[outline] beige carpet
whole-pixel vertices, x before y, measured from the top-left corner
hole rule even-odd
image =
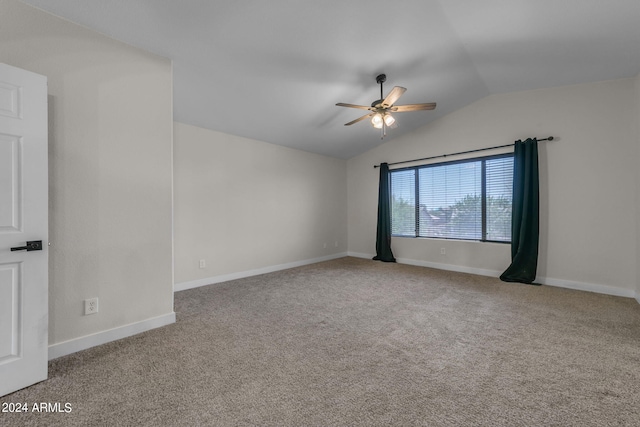
[[[163,425],[262,426],[640,426],[640,306],[635,300],[555,288],[503,283],[491,278],[350,258],[342,259],[176,293],[177,324],[51,361],[49,380],[2,398],[0,402],[55,402],[71,404],[71,413],[0,414],[1,426],[158,426]]]

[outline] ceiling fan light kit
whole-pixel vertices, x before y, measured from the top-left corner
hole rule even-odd
[[[386,97],[383,97],[383,84],[386,80],[386,74],[381,74],[376,77],[376,81],[380,86],[380,98],[372,103],[370,107],[360,105],[344,103],[337,103],[336,106],[369,110],[371,112],[352,121],[345,124],[345,126],[349,126],[365,119],[369,118],[373,127],[382,131],[382,139],[386,134],[386,127],[397,127],[395,118],[391,114],[391,112],[401,112],[427,110],[432,110],[436,108],[436,103],[409,104],[396,106],[395,103],[406,90],[404,87],[396,86],[392,89]]]
[[[374,114],[371,120],[371,122],[374,128],[381,129],[383,125],[383,118],[381,114],[379,113],[375,113],[377,114]]]
[[[390,113],[386,112],[384,113],[375,113],[371,120],[373,127],[380,130],[383,126],[390,127],[397,121],[395,119]]]

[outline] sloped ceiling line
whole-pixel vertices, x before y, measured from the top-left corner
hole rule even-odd
[[[236,0],[210,2],[163,0],[21,0],[27,3],[129,44],[174,60],[174,118],[183,122],[222,132],[340,158],[350,158],[381,144],[379,133],[364,121],[346,128],[343,124],[356,118],[354,112],[334,106],[338,101],[368,105],[379,96],[375,75],[387,73],[386,90],[396,85],[409,88],[398,104],[437,102],[437,110],[398,114],[398,128],[388,132],[385,142],[412,131],[485,96],[492,94],[635,76],[640,73],[640,2],[636,0],[614,0],[610,2],[586,2],[582,0],[485,0],[479,3],[462,0],[405,0],[391,3],[380,0],[325,1],[315,2]]]

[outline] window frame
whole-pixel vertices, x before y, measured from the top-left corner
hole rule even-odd
[[[389,184],[390,188],[389,195],[389,200],[390,206],[393,195],[392,190],[393,173],[402,171],[413,170],[415,171],[414,197],[415,201],[414,214],[414,235],[396,234],[391,233],[391,237],[432,239],[484,242],[492,243],[511,244],[511,240],[507,241],[499,240],[491,240],[486,238],[487,230],[487,221],[486,176],[486,161],[503,158],[514,158],[514,153],[503,153],[501,154],[469,158],[405,167],[398,168],[389,170]],[[458,237],[446,237],[420,236],[420,216],[419,212],[420,208],[420,203],[419,170],[424,169],[457,164],[479,162],[481,163],[481,239],[469,239]],[[391,223],[393,226],[393,218],[391,215]]]

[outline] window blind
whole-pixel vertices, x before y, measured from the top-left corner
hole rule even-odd
[[[496,156],[407,168],[391,171],[392,234],[398,236],[509,242],[511,238],[511,200],[513,165],[513,155]]]

